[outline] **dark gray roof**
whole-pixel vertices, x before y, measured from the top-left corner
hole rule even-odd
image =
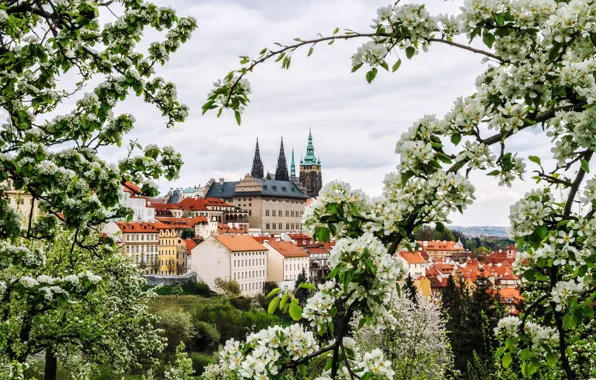
[[[308,199],[310,197],[304,193],[291,181],[280,181],[261,179],[257,179],[260,183],[262,187],[263,191],[245,192],[235,192],[235,186],[239,182],[225,182],[222,184],[217,182],[212,185],[208,191],[206,197],[220,198],[229,199],[235,196],[259,196],[280,197],[302,199]]]
[[[179,203],[180,199],[180,191],[178,190],[174,190],[173,194],[170,197],[167,202],[169,204],[174,204]]]

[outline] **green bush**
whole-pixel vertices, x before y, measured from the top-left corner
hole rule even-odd
[[[195,321],[195,329],[196,333],[195,338],[195,343],[193,351],[211,351],[216,349],[221,339],[221,334],[214,325],[203,321]]]
[[[197,282],[192,284],[193,289],[195,294],[201,295],[202,296],[209,297],[213,295],[214,293],[206,283],[202,282]]]
[[[280,324],[280,318],[274,315],[266,313],[268,312],[251,310],[243,313],[242,318],[244,325],[248,331],[258,331],[267,328],[271,326]]]
[[[163,335],[167,340],[168,345],[165,349],[166,353],[174,353],[178,345],[182,342],[188,343],[190,339],[194,334],[194,327],[191,321],[191,315],[182,309],[172,308],[157,311],[155,314],[159,319],[154,326],[164,330]]]
[[[202,304],[194,309],[193,319],[196,320],[206,322],[215,325],[217,329],[221,334],[220,343],[225,343],[229,338],[242,339],[246,334],[242,320],[242,312],[234,307],[228,302],[224,300],[220,300],[217,302]]]
[[[249,298],[245,298],[241,297],[243,298],[234,298],[230,299],[230,303],[236,308],[243,311],[247,311],[250,310],[251,303],[251,299]]]
[[[198,352],[192,352],[190,355],[193,365],[194,375],[197,376],[201,375],[204,371],[204,369],[207,365],[216,363],[217,362],[216,358],[212,355],[207,354]]]

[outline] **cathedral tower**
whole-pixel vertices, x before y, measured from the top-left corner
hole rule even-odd
[[[322,180],[321,163],[320,159],[317,159],[314,153],[314,146],[312,140],[312,132],[309,130],[308,142],[306,151],[306,155],[300,162],[300,173],[299,182],[302,187],[306,189],[307,194],[312,197],[317,197],[322,186]]]
[[[295,165],[294,150],[292,146],[291,164],[290,167],[290,181],[298,185],[299,185],[299,179],[296,175],[296,169]]]
[[[283,141],[282,137],[281,142],[280,151],[278,159],[277,167],[275,175],[275,180],[278,181],[289,181],[289,178],[287,162],[285,157]]]
[[[258,139],[257,137],[256,148],[252,166],[251,175],[253,178],[258,179],[263,179],[264,177],[264,169],[262,161],[260,155]]]

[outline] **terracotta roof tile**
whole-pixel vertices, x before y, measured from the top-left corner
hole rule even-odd
[[[196,224],[205,223],[209,222],[205,216],[196,216],[198,217],[187,218],[165,217],[157,217],[156,219],[161,222],[168,225],[172,226],[174,228],[193,228]]]
[[[184,240],[186,245],[187,250],[188,254],[193,248],[197,246],[197,244],[194,240],[190,239],[186,239]]]
[[[301,249],[292,242],[284,241],[276,241],[272,240],[266,243],[271,246],[274,250],[278,252],[282,255],[287,258],[300,257],[309,257],[308,253]]]
[[[123,191],[133,194],[137,195],[141,193],[141,188],[137,185],[130,181],[126,181],[123,185]]]
[[[214,235],[214,238],[229,249],[234,252],[257,251],[264,251],[268,249],[265,247],[252,237],[248,235]]]
[[[118,226],[122,233],[156,233],[158,232],[157,228],[156,223],[146,222],[116,222],[117,226]]]
[[[435,240],[431,241],[417,241],[417,243],[421,245],[424,250],[431,251],[437,250],[438,251],[463,251],[465,250],[463,246],[456,242],[450,241],[442,241]]]
[[[413,253],[406,251],[402,251],[398,253],[404,260],[410,264],[424,264],[425,262],[421,256],[417,253]]]

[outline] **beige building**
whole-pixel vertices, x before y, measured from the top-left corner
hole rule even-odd
[[[271,240],[265,242],[264,245],[268,250],[268,281],[279,283],[280,287],[285,290],[293,290],[295,281],[303,270],[308,277],[310,271],[309,266],[309,254],[291,242],[287,241],[279,241]]]
[[[159,234],[158,230],[153,223],[125,222],[119,222],[115,223],[110,223],[103,232],[114,234],[119,232],[121,237],[122,247],[123,254],[130,256],[133,262],[143,269],[148,274],[155,274],[158,272]]]
[[[0,188],[4,191],[7,196],[8,206],[15,211],[21,216],[21,220],[26,224],[29,220],[29,216],[32,215],[35,220],[39,214],[37,202],[30,193],[20,190],[15,190],[12,182],[10,179],[6,181],[0,182]]]
[[[263,179],[255,179],[248,174],[241,181],[233,182],[226,182],[222,179],[218,182],[210,181],[207,196],[220,198],[248,213],[248,220],[249,228],[260,233],[277,234],[301,231],[302,227],[301,223],[308,196],[298,188],[296,184],[290,181],[279,181]]]
[[[234,280],[239,284],[242,294],[246,296],[253,296],[263,292],[264,284],[267,280],[267,248],[248,235],[212,235],[191,250],[192,269],[197,275],[197,280],[201,280],[215,290],[215,279]]]
[[[422,250],[428,253],[429,256],[434,259],[441,258],[449,257],[459,255],[467,253],[465,249],[460,243],[451,241],[444,241],[434,240],[432,241],[417,241],[417,244],[420,245]]]

